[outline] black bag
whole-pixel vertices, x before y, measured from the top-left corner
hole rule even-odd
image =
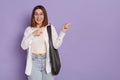
[[[57,75],[59,73],[61,66],[60,58],[59,55],[58,50],[54,48],[52,40],[52,34],[51,25],[48,25],[47,28],[49,39],[49,48],[50,56],[51,70],[53,75]]]

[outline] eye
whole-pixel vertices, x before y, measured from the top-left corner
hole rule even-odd
[[[41,13],[35,13],[34,15],[36,16],[43,15],[45,14]]]
[[[40,14],[36,13],[34,15],[36,16]]]
[[[40,13],[40,15],[43,15],[43,13]]]

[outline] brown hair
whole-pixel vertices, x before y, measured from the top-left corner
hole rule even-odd
[[[32,12],[31,21],[31,27],[36,27],[36,24],[34,18],[35,10],[37,9],[41,9],[42,10],[44,15],[44,19],[41,27],[43,27],[47,25],[48,23],[48,19],[46,9],[45,10],[44,6],[40,5],[36,6],[35,6]]]

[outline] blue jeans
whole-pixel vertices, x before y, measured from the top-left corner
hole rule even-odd
[[[45,68],[46,64],[45,66],[46,62],[46,56],[40,56],[32,55],[32,69],[31,74],[32,75],[28,76],[28,80],[54,80],[53,75],[50,73],[47,74]]]

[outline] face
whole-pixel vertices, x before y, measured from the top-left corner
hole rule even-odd
[[[44,14],[42,10],[40,9],[36,9],[34,15],[34,19],[37,25],[42,25],[42,23],[44,19]]]

